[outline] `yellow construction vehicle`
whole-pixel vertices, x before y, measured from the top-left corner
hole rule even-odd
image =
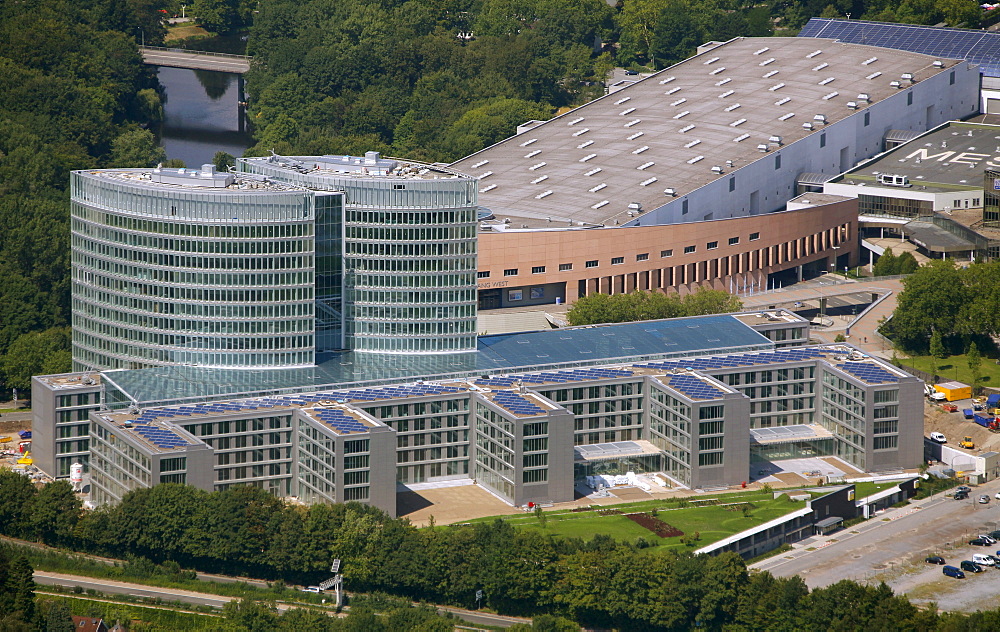
[[[971,437],[966,435],[963,440],[959,442],[959,447],[969,449],[974,449],[975,445]]]

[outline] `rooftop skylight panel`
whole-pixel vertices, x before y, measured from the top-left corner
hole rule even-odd
[[[641,182],[640,181],[640,186],[644,187],[649,185],[657,181],[657,177],[652,177],[648,179]]]
[[[632,152],[632,153],[637,155],[646,151],[651,147],[645,145],[638,148]]]
[[[672,106],[677,106],[682,104],[686,102],[688,100],[685,98],[681,98],[669,104]]]
[[[632,98],[629,96],[624,96],[615,102],[616,105],[620,105],[630,100]]]
[[[577,146],[578,149],[583,149],[590,146],[590,145],[594,144],[595,140],[588,140],[578,145]]]
[[[721,73],[725,71],[727,67],[721,67],[717,68],[709,73],[711,74],[709,75],[716,75]]]
[[[774,70],[769,71],[762,76],[764,79],[769,78],[777,74],[779,74],[779,70],[776,69]]]
[[[718,95],[718,98],[725,98],[735,93],[735,90],[731,89],[730,89]]]
[[[598,185],[589,189],[589,192],[597,192],[607,187],[607,183],[602,183]]]
[[[692,124],[690,124],[683,127],[678,131],[681,133],[685,133],[692,130],[696,128],[696,125]]]
[[[795,112],[790,112],[781,116],[778,120],[783,121],[785,121],[795,116]]]
[[[680,119],[690,114],[690,111],[686,110],[685,110],[673,116],[673,119]]]
[[[544,166],[546,166],[547,162],[540,162],[528,168],[533,171],[538,169]]]
[[[592,209],[596,210],[610,203],[609,200],[603,200],[591,206]]]
[[[677,86],[676,86],[663,93],[666,95],[671,95],[681,90],[681,87]]]
[[[675,80],[675,76],[669,76],[659,81],[659,85],[663,85]]]
[[[822,50],[816,50],[806,56],[806,58],[811,59],[817,56],[822,53]]]
[[[635,111],[636,109],[635,107],[631,107],[626,109],[619,113],[620,116],[624,116],[629,114]]]
[[[531,138],[520,144],[520,146],[525,147],[532,144],[538,140],[537,138]]]
[[[761,54],[770,50],[767,46],[763,48],[759,49],[752,54],[756,56]]]
[[[822,63],[812,68],[813,72],[817,72],[829,66],[829,64],[825,62]]]
[[[692,158],[687,161],[686,160],[687,164],[692,164],[692,165],[704,159],[705,158],[703,155],[699,155]]]
[[[835,81],[835,77],[827,77],[819,82],[818,85],[824,86],[834,81]]]
[[[829,100],[838,96],[840,94],[839,93],[835,91],[823,96],[823,100]]]
[[[702,63],[705,65],[710,65],[714,63],[720,59],[720,58],[716,56],[711,58],[704,62]]]
[[[720,87],[729,83],[732,81],[732,78],[727,77],[715,83],[716,87]]]
[[[747,121],[747,119],[745,118],[741,118],[729,124],[731,128],[732,127],[737,127],[741,125]]]
[[[488,186],[481,189],[480,188],[480,193],[485,193],[497,188],[497,184],[492,184]]]
[[[881,71],[876,71],[866,76],[866,79],[871,80],[876,78],[882,75]]]
[[[762,67],[766,66],[776,61],[774,57],[766,59],[758,65]]]
[[[592,153],[585,156],[578,161],[581,162],[586,162],[597,156],[597,154],[596,153]]]
[[[867,66],[879,60],[878,59],[877,57],[872,57],[862,62],[862,66]]]
[[[479,161],[472,165],[472,168],[478,168],[488,163],[490,161],[485,159],[480,161]]]
[[[745,133],[733,139],[734,142],[741,142],[746,139],[750,137],[750,133]]]
[[[629,122],[625,124],[624,123],[624,127],[631,127],[641,122],[641,119],[635,119]]]
[[[724,111],[729,112],[733,111],[741,107],[741,103],[736,103],[731,105],[724,108]]]
[[[539,177],[532,180],[531,181],[532,184],[536,184],[540,183],[549,178],[549,176],[547,175],[543,175]]]
[[[699,139],[695,139],[685,144],[684,147],[689,149],[703,142]]]
[[[789,97],[784,97],[775,102],[775,106],[780,106],[790,102],[791,98]]]
[[[598,167],[596,167],[584,173],[585,176],[591,176],[596,174],[602,171],[602,169]]]
[[[589,128],[583,128],[573,133],[572,136],[577,137],[590,131]]]
[[[644,163],[636,168],[638,170],[644,170],[654,165],[655,163],[651,161],[649,162]]]
[[[568,126],[572,126],[584,120],[584,117],[578,117],[566,123]]]
[[[769,91],[775,91],[779,90],[784,87],[785,87],[786,83],[779,83],[769,88]]]
[[[491,176],[494,172],[491,170],[489,170],[485,172],[481,174],[480,174],[479,178],[482,179]]]
[[[627,140],[635,140],[645,134],[641,131],[637,131],[627,137]]]
[[[532,157],[541,153],[541,150],[537,149],[530,152],[524,156],[526,159]]]
[[[535,199],[542,199],[552,194],[554,192],[551,190],[547,190],[535,196]]]

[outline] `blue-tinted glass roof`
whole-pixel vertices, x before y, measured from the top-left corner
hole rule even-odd
[[[993,77],[1000,77],[1000,34],[986,31],[837,19],[812,18],[800,32],[798,37],[828,38],[847,43],[870,45],[952,59],[963,59],[979,65],[981,74]]]
[[[318,366],[305,369],[239,370],[178,366],[104,372],[108,406],[115,407],[133,401],[145,405],[180,403],[185,401],[231,398],[238,396],[285,392],[307,392],[332,388],[405,382],[423,378],[463,377],[512,372],[516,370],[547,370],[589,366],[623,361],[689,357],[717,353],[773,349],[773,343],[747,325],[729,314],[677,319],[569,328],[479,337],[478,351],[468,353],[412,356],[348,352],[332,354]]]

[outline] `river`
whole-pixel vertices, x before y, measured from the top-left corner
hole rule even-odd
[[[158,78],[165,92],[164,119],[160,131],[161,143],[170,159],[182,159],[187,167],[197,167],[205,163],[211,163],[216,152],[221,150],[239,158],[253,142],[246,126],[241,132],[240,118],[243,110],[238,106],[239,78],[237,74],[162,67],[158,67]]]

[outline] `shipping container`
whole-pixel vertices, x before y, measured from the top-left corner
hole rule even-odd
[[[956,401],[971,398],[972,394],[971,386],[958,382],[947,382],[934,385],[935,390],[945,395],[946,401]]]

